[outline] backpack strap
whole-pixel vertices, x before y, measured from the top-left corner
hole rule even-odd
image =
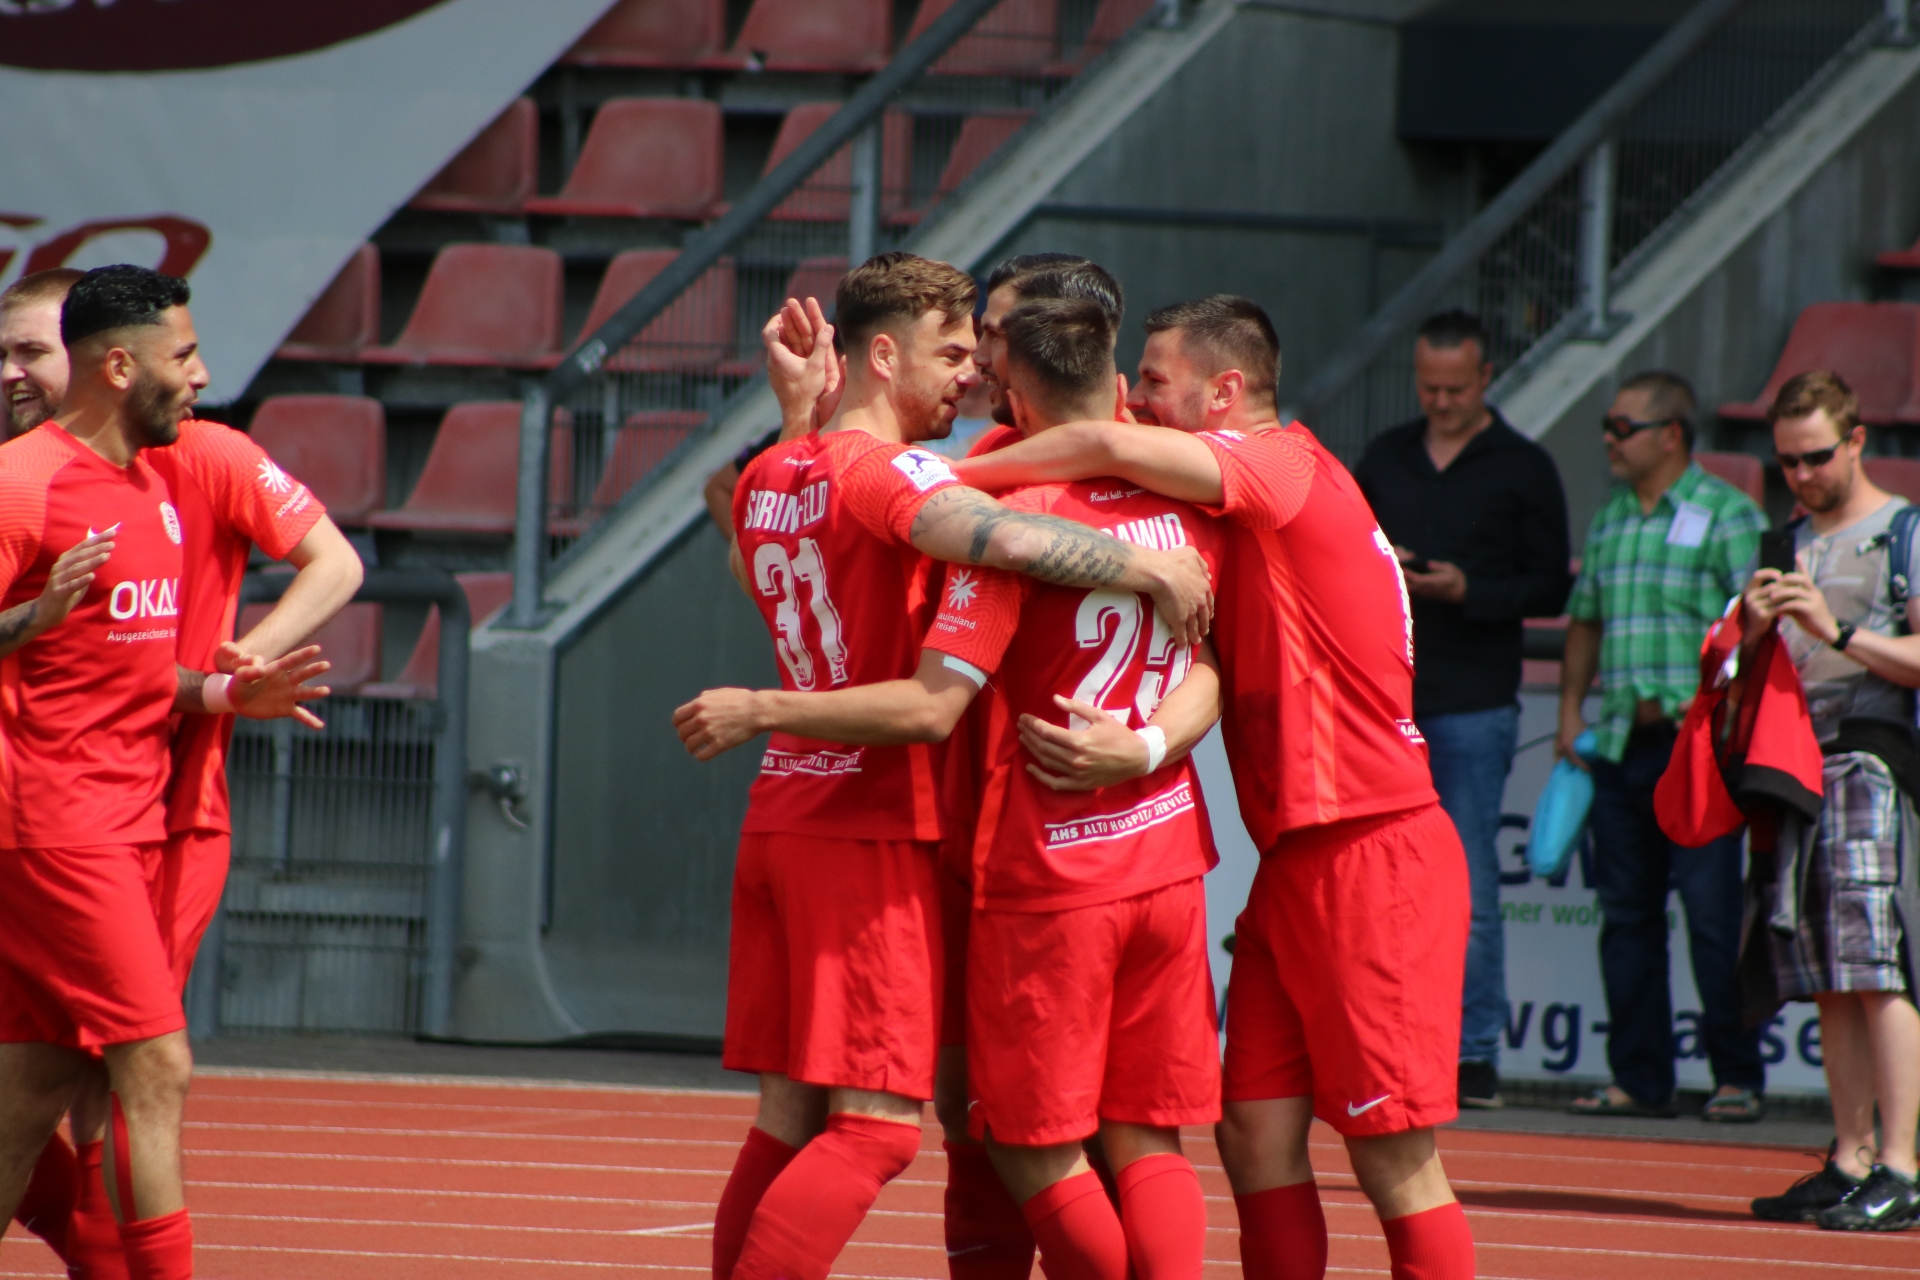
[[[1911,504],[1896,511],[1892,519],[1888,534],[1889,557],[1888,568],[1889,596],[1897,635],[1909,634],[1906,606],[1913,586],[1908,577],[1908,567],[1911,563],[1917,525],[1920,526],[1920,507]]]

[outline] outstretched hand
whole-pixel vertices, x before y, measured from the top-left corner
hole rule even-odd
[[[330,670],[330,663],[319,659],[320,646],[306,646],[268,663],[249,657],[233,672],[227,693],[239,716],[261,720],[290,717],[313,729],[324,729],[324,723],[302,704],[327,697],[331,693],[328,686],[311,686],[304,683]]]
[[[1026,766],[1028,773],[1054,791],[1089,791],[1146,775],[1150,761],[1148,747],[1140,736],[1102,708],[1055,694],[1055,704],[1088,727],[1080,729],[1064,728],[1027,713],[1017,722],[1021,744],[1035,759]]]
[[[844,369],[833,345],[834,331],[817,300],[809,296],[804,302],[790,297],[761,330],[768,356],[769,380],[783,411],[782,441],[818,428],[831,418],[840,397]]]
[[[744,743],[762,731],[755,713],[755,691],[741,688],[720,688],[703,691],[698,697],[676,709],[673,716],[673,723],[684,747],[698,760],[707,761]]]

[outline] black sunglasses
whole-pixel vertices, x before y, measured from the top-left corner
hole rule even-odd
[[[1781,467],[1787,471],[1797,470],[1802,464],[1813,470],[1823,467],[1835,457],[1840,446],[1836,445],[1822,449],[1796,454],[1776,452],[1776,459]]]
[[[1601,425],[1603,434],[1617,442],[1626,440],[1642,431],[1662,427],[1681,420],[1676,418],[1642,421],[1622,415],[1607,415],[1602,418]]]

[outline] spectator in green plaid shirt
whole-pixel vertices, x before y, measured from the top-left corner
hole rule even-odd
[[[1608,1058],[1614,1082],[1575,1103],[1582,1113],[1673,1116],[1675,1075],[1666,906],[1670,886],[1678,889],[1685,907],[1693,972],[1701,1000],[1700,1031],[1717,1089],[1702,1115],[1708,1120],[1753,1121],[1763,1114],[1764,1073],[1757,1030],[1743,1029],[1736,969],[1742,907],[1742,852],[1739,832],[1695,850],[1676,846],[1658,829],[1652,792],[1670,757],[1680,720],[1696,691],[1699,653],[1707,628],[1742,591],[1753,570],[1765,516],[1745,494],[1702,470],[1692,457],[1696,401],[1690,385],[1675,374],[1652,371],[1624,382],[1602,424],[1610,470],[1621,483],[1593,519],[1570,604],[1556,751],[1571,760],[1573,739],[1586,727],[1581,706],[1597,672],[1602,686],[1597,758],[1593,762],[1593,885],[1602,907],[1601,969],[1609,1007]]]

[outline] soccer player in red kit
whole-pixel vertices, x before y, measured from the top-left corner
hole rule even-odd
[[[218,907],[230,856],[230,827],[224,758],[233,727],[223,687],[246,655],[267,661],[283,656],[334,615],[356,590],[364,573],[358,556],[310,491],[279,469],[245,434],[218,424],[188,420],[173,445],[143,450],[143,457],[166,481],[182,526],[184,563],[176,660],[194,679],[216,674],[205,688],[216,714],[175,713],[171,721],[172,769],[167,794],[168,839],[157,901],[177,987],[183,992],[200,940]],[[32,1189],[17,1211],[23,1222],[45,1236],[75,1272],[90,1278],[124,1274],[119,1239],[100,1173],[108,1103],[107,1073],[97,1063],[79,1089],[71,1112],[76,1152],[55,1135],[36,1166]],[[81,271],[55,269],[24,277],[0,294],[0,385],[7,394],[9,439],[49,419],[67,391],[67,360],[59,329],[60,306]],[[255,545],[299,571],[269,616],[237,643],[230,642],[250,548]]]
[[[1176,430],[1107,423],[1078,423],[962,466],[962,478],[989,488],[1107,474],[1224,512],[1231,524],[1213,639],[1223,669],[1224,737],[1246,827],[1264,853],[1237,935],[1228,999],[1222,1154],[1240,1211],[1242,1260],[1250,1280],[1293,1280],[1325,1274],[1326,1230],[1306,1149],[1315,1113],[1343,1135],[1358,1181],[1382,1217],[1397,1280],[1456,1280],[1473,1275],[1472,1237],[1441,1166],[1431,1130],[1456,1115],[1455,1052],[1468,911],[1464,855],[1431,787],[1424,745],[1411,718],[1411,630],[1404,585],[1391,550],[1348,472],[1298,423],[1282,428],[1273,415],[1279,348],[1267,315],[1247,299],[1218,296],[1154,312],[1130,409],[1138,419]],[[1115,752],[1138,752],[1137,744],[1112,733]]]
[[[761,1109],[718,1207],[713,1251],[716,1278],[821,1280],[884,1184],[906,1167],[917,1150],[920,1107],[932,1092],[939,998],[936,759],[924,742],[867,747],[777,733],[767,748],[749,803],[735,874],[725,1066],[761,1074]],[[927,616],[925,556],[1021,570],[1050,579],[1149,590],[1181,636],[1203,629],[1211,589],[1197,555],[1136,549],[1070,522],[1017,514],[954,482],[945,461],[907,443],[943,434],[972,378],[974,283],[952,267],[893,252],[870,260],[841,279],[836,306],[848,364],[832,419],[818,432],[770,448],[746,466],[734,497],[736,576],[762,610],[790,690],[865,684],[909,675]],[[712,691],[675,713],[678,725],[738,691]]]
[[[191,1275],[191,1235],[179,1175],[179,1122],[191,1066],[157,900],[164,843],[169,714],[174,708],[205,709],[202,681],[185,686],[175,661],[184,532],[167,483],[139,453],[171,442],[207,377],[187,310],[184,281],[124,265],[90,272],[75,284],[62,310],[62,341],[74,370],[59,417],[0,448],[0,655],[0,726],[6,747],[0,765],[0,1211],[11,1212],[93,1052],[103,1055],[113,1084],[115,1136],[109,1161],[128,1273],[136,1280],[177,1280]]]
[[[913,677],[833,691],[708,694],[682,722],[682,736],[711,755],[765,728],[869,745],[944,736],[996,667],[982,752],[986,764],[978,833],[969,859],[975,906],[967,964],[968,1056],[994,1158],[1057,1279],[1125,1280],[1130,1254],[1142,1280],[1198,1280],[1206,1220],[1197,1178],[1179,1151],[1178,1125],[1217,1119],[1219,1070],[1199,878],[1214,861],[1204,813],[1186,753],[1218,716],[1218,685],[1208,658],[1191,681],[1194,653],[1132,592],[1043,586],[1016,575],[954,566]],[[1006,316],[1010,405],[1023,433],[1116,405],[1111,328],[1099,303],[1078,299],[1030,301]],[[1140,725],[1161,757],[1145,775],[1096,792],[1054,791],[1060,780],[1029,772],[1021,749],[1028,723],[1041,714]],[[1009,497],[1010,506],[1096,520],[1143,547],[1212,546],[1211,521],[1183,505],[1123,485],[1056,486]],[[1117,1173],[1123,1213],[1117,1217],[1080,1144],[1100,1132]]]

